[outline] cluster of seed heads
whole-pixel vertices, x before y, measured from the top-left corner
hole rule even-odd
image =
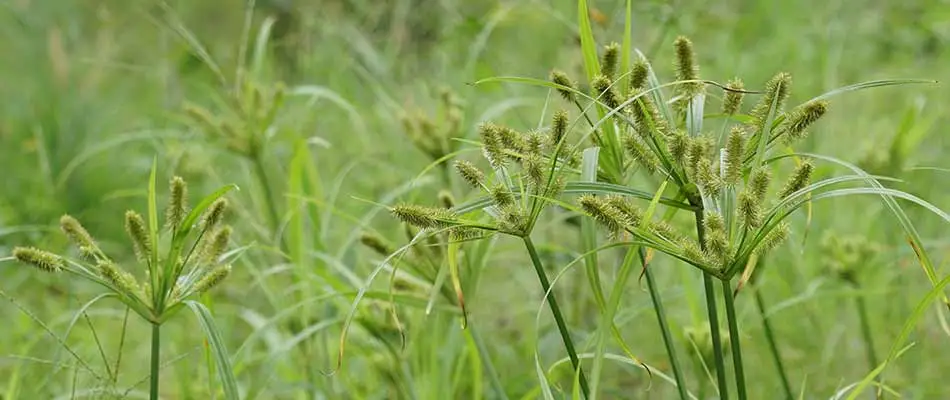
[[[441,159],[453,151],[457,144],[453,139],[461,137],[462,117],[462,104],[455,94],[445,88],[440,95],[440,107],[436,120],[420,110],[402,115],[400,119],[404,130],[415,146],[429,156],[433,161]]]
[[[286,94],[286,87],[282,84],[278,84],[271,88],[264,88],[249,81],[245,85],[244,96],[233,96],[228,103],[228,107],[217,115],[209,110],[196,104],[187,104],[184,109],[186,115],[211,139],[221,143],[229,150],[235,153],[252,159],[260,156],[267,132],[275,121],[277,113],[284,103]]]

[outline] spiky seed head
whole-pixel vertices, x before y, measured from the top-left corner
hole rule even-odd
[[[790,113],[787,120],[787,140],[795,140],[803,138],[806,134],[805,130],[811,125],[821,118],[827,112],[828,102],[823,100],[813,101],[803,105]]]
[[[648,74],[649,69],[648,65],[645,60],[639,59],[634,62],[630,76],[630,89],[635,89],[639,90],[644,88],[646,85]]]
[[[710,259],[715,261],[718,265],[726,265],[731,258],[731,249],[727,238],[727,234],[724,219],[719,213],[707,212],[704,217],[705,239],[706,250]]]
[[[790,230],[788,223],[783,221],[770,231],[766,235],[762,241],[756,249],[756,252],[763,253],[772,250],[780,245],[788,238]]]
[[[696,80],[698,73],[698,68],[695,62],[695,55],[692,42],[684,36],[680,36],[674,41],[674,45],[676,52],[676,74],[677,80]]]
[[[184,105],[184,111],[186,115],[200,126],[206,135],[215,135],[219,133],[219,128],[218,130],[219,123],[208,110],[198,105],[189,103]]]
[[[228,201],[224,198],[220,198],[215,201],[212,204],[205,213],[203,221],[203,225],[205,229],[211,229],[220,223],[223,219],[228,206]]]
[[[614,79],[618,67],[620,55],[620,45],[614,42],[605,46],[601,62],[601,74],[612,80]]]
[[[679,232],[671,225],[665,221],[649,221],[649,228],[651,232],[670,241],[677,242],[683,241],[686,237]]]
[[[194,292],[199,294],[207,291],[218,285],[230,274],[232,269],[231,265],[219,265],[205,274],[194,286]]]
[[[518,210],[513,207],[508,207],[503,212],[500,220],[500,224],[503,230],[517,235],[521,235],[527,232],[528,224],[528,219]]]
[[[566,73],[558,70],[553,70],[550,75],[551,81],[557,85],[562,86],[557,89],[561,96],[567,101],[572,102],[576,100],[575,94],[572,90],[576,90],[576,85]]]
[[[766,168],[760,168],[755,171],[752,174],[749,185],[749,190],[756,201],[760,203],[764,201],[767,194],[768,188],[771,181],[771,174]]]
[[[452,242],[461,242],[478,239],[484,236],[480,230],[468,227],[454,227],[449,230],[449,240]]]
[[[69,215],[63,215],[60,220],[60,225],[61,229],[75,246],[79,248],[81,255],[85,258],[90,259],[94,258],[97,254],[102,254],[98,246],[93,238],[77,219]]]
[[[813,169],[813,165],[809,162],[806,161],[799,165],[795,170],[780,193],[778,198],[782,199],[803,188],[809,183]]]
[[[187,187],[185,181],[180,177],[176,176],[171,179],[169,184],[170,188],[170,193],[169,202],[166,210],[165,221],[166,227],[170,229],[175,229],[180,225],[186,214],[186,209]]]
[[[473,187],[478,188],[485,182],[485,176],[473,163],[463,160],[457,160],[454,164],[456,170],[463,179]]]
[[[569,116],[566,110],[560,109],[554,113],[552,124],[551,133],[549,141],[552,146],[557,146],[566,137],[569,123]]]
[[[453,194],[448,190],[444,189],[439,191],[438,196],[439,203],[446,209],[450,209],[454,207],[456,203]]]
[[[594,95],[610,109],[615,109],[619,107],[621,103],[620,97],[611,85],[610,79],[602,75],[597,76],[591,83],[595,91]]]
[[[655,104],[650,96],[644,96],[642,90],[631,90],[630,100],[636,96],[636,101],[631,104],[630,109],[634,117],[635,129],[642,139],[646,139],[654,136],[654,132],[667,139],[671,134],[670,130],[665,120],[660,114]]]
[[[639,226],[643,220],[643,212],[629,201],[629,200],[621,196],[615,195],[605,196],[603,200],[607,205],[616,209],[624,215],[624,221],[628,223],[632,226]]]
[[[32,247],[15,247],[12,252],[13,257],[19,262],[30,265],[46,272],[57,272],[64,268],[65,264],[62,257],[52,253]]]
[[[727,83],[725,92],[724,93],[722,109],[724,114],[731,115],[736,114],[740,109],[744,94],[740,91],[744,90],[744,84],[742,80],[738,78],[736,78]]]
[[[707,141],[700,137],[692,137],[688,139],[686,159],[688,169],[695,172],[700,161],[705,159],[707,153],[708,147]]]
[[[100,262],[97,267],[99,274],[121,291],[128,296],[137,296],[141,289],[139,285],[132,275],[115,264],[111,262]]]
[[[504,152],[504,148],[501,140],[498,126],[491,122],[484,122],[479,127],[479,132],[483,146],[483,153],[485,157],[489,162],[493,168],[499,168],[504,167],[506,160]]]
[[[514,203],[514,197],[512,193],[505,185],[501,184],[497,184],[491,188],[490,192],[490,196],[494,204],[500,208],[506,208]]]
[[[741,224],[749,229],[754,228],[759,226],[761,222],[761,202],[756,199],[754,194],[747,190],[743,190],[739,195],[737,199],[737,209]]]
[[[725,165],[725,179],[727,184],[734,185],[738,182],[742,174],[742,163],[744,156],[744,151],[745,143],[744,132],[741,127],[735,126],[731,131],[727,140],[724,167]]]
[[[546,140],[544,136],[540,133],[535,131],[527,134],[525,138],[524,145],[524,152],[528,154],[533,154],[540,155]]]
[[[696,182],[703,191],[706,196],[718,196],[721,191],[723,183],[721,177],[713,171],[710,160],[704,157],[695,165],[695,176]]]
[[[526,152],[527,143],[520,133],[509,127],[505,126],[498,126],[497,136],[504,147],[506,149],[513,153]],[[512,154],[508,157],[514,160],[518,159],[517,155]]]
[[[578,198],[578,202],[582,209],[596,221],[606,229],[611,235],[615,235],[623,231],[625,227],[629,225],[629,221],[624,213],[616,208],[605,203],[604,200],[593,195],[583,195]]]
[[[754,125],[759,128],[764,124],[768,117],[768,115],[773,103],[775,103],[775,114],[778,115],[784,107],[786,101],[790,93],[791,75],[784,72],[777,74],[767,82],[765,92],[760,101],[753,109],[750,113],[754,120]]]
[[[659,167],[659,161],[655,154],[638,138],[632,134],[624,135],[623,142],[624,147],[634,160],[649,173],[653,175]]]
[[[714,212],[706,211],[703,220],[703,224],[705,228],[706,232],[725,231],[725,222],[721,214]]]
[[[209,265],[217,264],[220,257],[226,250],[230,242],[230,237],[232,233],[232,228],[228,226],[224,226],[213,233],[202,252],[200,260],[202,264]]]
[[[540,188],[544,187],[547,181],[544,170],[542,160],[538,154],[531,154],[522,159],[522,166],[529,182],[536,188]]]
[[[457,216],[452,212],[443,208],[437,208],[406,204],[392,207],[390,210],[394,217],[406,223],[419,228],[438,228],[447,227],[455,224],[453,220]]]
[[[683,255],[689,260],[693,261],[695,263],[703,264],[707,264],[709,261],[706,254],[699,247],[693,239],[684,238],[678,241],[680,247],[683,251]]]
[[[148,259],[151,253],[151,244],[143,217],[134,211],[130,210],[125,213],[125,228],[133,245],[133,249],[139,261],[143,262]]]
[[[677,130],[672,135],[668,143],[669,150],[671,155],[675,161],[682,162],[686,160],[686,156],[689,145],[689,139],[686,133],[681,130]]]
[[[386,257],[394,253],[394,249],[392,245],[386,241],[383,237],[372,232],[365,231],[361,234],[360,241],[363,245],[380,255]]]

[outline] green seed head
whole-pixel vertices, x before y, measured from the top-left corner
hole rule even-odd
[[[222,221],[228,206],[228,200],[221,198],[217,200],[209,207],[204,216],[203,225],[205,229],[210,229],[214,227]]]
[[[449,230],[449,240],[452,242],[463,242],[478,239],[483,237],[484,235],[480,230],[468,227],[455,227]]]
[[[763,240],[756,249],[757,252],[762,253],[767,252],[779,246],[788,238],[790,230],[789,226],[785,221],[779,224],[772,230],[768,232]]]
[[[63,215],[60,220],[60,224],[61,230],[65,233],[72,243],[78,247],[82,256],[88,259],[92,259],[102,253],[92,237],[79,221],[68,215]]]
[[[605,196],[603,201],[609,206],[616,209],[624,216],[624,220],[633,226],[639,226],[643,220],[643,212],[624,197],[616,195]]]
[[[127,296],[132,297],[137,296],[141,289],[133,276],[126,271],[122,269],[117,265],[111,262],[100,262],[97,267],[100,275],[112,284]]]
[[[744,149],[745,143],[744,132],[742,128],[737,126],[732,129],[726,143],[725,166],[725,179],[727,184],[734,185],[738,182],[741,177],[742,171],[742,162],[744,155]]]
[[[524,172],[527,177],[529,182],[536,188],[542,188],[547,182],[542,161],[539,155],[535,154],[531,154],[522,159],[522,165]]]
[[[451,192],[444,189],[439,191],[438,195],[438,199],[440,203],[444,208],[449,209],[453,208],[456,204],[455,199]]]
[[[612,235],[616,235],[623,231],[625,227],[629,225],[629,220],[625,214],[616,208],[609,205],[602,199],[592,195],[584,195],[578,198],[578,202],[581,208]]]
[[[194,293],[203,293],[211,289],[221,283],[230,273],[232,269],[231,265],[219,265],[207,273],[194,285]]]
[[[775,115],[778,115],[784,107],[786,101],[789,95],[791,80],[791,75],[783,72],[776,75],[767,82],[765,92],[760,101],[753,109],[750,113],[755,121],[754,125],[760,129],[767,119],[773,103],[775,103]]]
[[[551,72],[550,77],[551,81],[557,85],[564,87],[556,89],[566,101],[572,102],[576,100],[575,93],[571,90],[576,90],[576,84],[562,71],[555,70]]]
[[[616,91],[612,88],[610,79],[605,76],[602,75],[595,77],[591,84],[595,91],[595,96],[599,97],[599,100],[609,108],[614,109],[618,108],[621,103],[620,98]]]
[[[561,142],[567,134],[569,119],[568,113],[564,110],[559,110],[554,114],[553,119],[550,140],[551,145],[556,146],[561,143]]]
[[[731,251],[723,218],[720,214],[707,212],[704,218],[704,225],[706,230],[705,239],[706,250],[709,258],[720,265],[724,265],[728,263],[731,258]]]
[[[644,89],[646,85],[648,74],[649,69],[646,61],[640,59],[633,63],[632,70],[630,76],[630,89],[634,89],[639,90]]]
[[[708,151],[708,142],[701,137],[688,138],[688,142],[686,152],[686,158],[688,170],[697,171],[698,165],[702,160],[706,159],[705,157]]]
[[[631,104],[630,109],[633,115],[636,131],[644,140],[653,136],[655,131],[659,136],[666,138],[671,135],[669,128],[650,96],[642,95],[642,90],[632,90],[629,98],[638,98],[635,102]]]
[[[31,247],[15,247],[12,253],[13,257],[19,262],[30,265],[46,272],[57,272],[64,268],[65,264],[62,258],[55,254],[46,251]]]
[[[725,90],[722,109],[724,114],[731,115],[736,114],[740,109],[744,94],[739,91],[744,90],[744,85],[742,79],[736,78],[726,84],[727,90]]]
[[[827,112],[828,102],[820,100],[807,103],[791,112],[787,119],[787,140],[795,140],[803,138],[806,134],[806,129],[822,117]]]
[[[695,55],[692,42],[687,38],[683,36],[679,36],[674,42],[674,46],[676,51],[676,74],[677,80],[693,80],[697,79],[698,73],[698,68],[695,62]]]
[[[360,242],[365,246],[380,255],[386,257],[394,253],[394,247],[381,236],[371,232],[363,232],[360,238]]]
[[[202,252],[200,260],[204,265],[212,265],[217,264],[219,259],[225,252],[230,242],[230,237],[232,233],[232,228],[228,226],[224,226],[213,233]]]
[[[771,174],[767,169],[761,168],[753,173],[750,179],[749,189],[755,200],[760,203],[764,202],[771,179]]]
[[[144,262],[148,259],[151,253],[151,243],[149,239],[149,235],[142,216],[135,212],[130,210],[125,213],[125,229],[132,242],[134,251],[139,261]]]
[[[714,197],[719,195],[723,186],[723,182],[720,176],[714,172],[710,160],[706,158],[703,158],[696,164],[695,175],[696,182],[703,191],[705,195]]]
[[[180,225],[186,214],[186,209],[187,187],[185,182],[181,177],[175,176],[170,182],[170,197],[168,206],[166,210],[166,226],[170,229],[175,229]]]
[[[756,199],[755,195],[748,190],[740,192],[737,201],[737,214],[739,215],[741,223],[748,229],[754,228],[759,226],[761,222],[761,202]]]
[[[806,161],[799,165],[794,172],[779,195],[779,198],[782,199],[803,188],[809,183],[813,169],[813,165],[809,162]]]
[[[624,135],[623,143],[624,147],[634,160],[649,173],[653,175],[659,167],[659,161],[656,155],[638,138],[632,134]]]
[[[498,126],[490,122],[484,122],[479,127],[479,132],[482,140],[484,156],[489,162],[493,168],[501,168],[505,166],[506,160],[504,149],[500,136],[500,130]]]
[[[605,46],[601,62],[601,74],[610,79],[613,80],[618,67],[620,55],[620,45],[616,43],[611,43]]]
[[[518,210],[512,207],[508,207],[502,214],[500,222],[503,230],[519,235],[526,233],[528,228],[528,219]]]
[[[421,228],[440,228],[454,225],[455,214],[447,209],[427,207],[407,204],[394,206],[390,210],[394,217],[408,224]]]
[[[463,160],[457,160],[454,165],[459,175],[468,183],[475,188],[479,188],[485,181],[485,176],[473,163]]]
[[[512,193],[504,184],[498,184],[491,188],[490,192],[490,196],[493,202],[497,207],[502,208],[506,208],[510,206],[514,203],[514,197]]]
[[[672,135],[668,143],[669,150],[671,155],[675,161],[682,162],[686,160],[686,157],[689,146],[689,139],[686,133],[680,130],[676,130]]]

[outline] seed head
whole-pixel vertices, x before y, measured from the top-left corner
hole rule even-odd
[[[479,188],[485,181],[485,176],[473,163],[463,160],[457,160],[454,164],[459,175],[468,183],[475,188]]]
[[[623,144],[626,150],[640,166],[644,168],[647,172],[651,174],[655,173],[659,166],[659,161],[654,153],[634,135],[630,134],[624,136]]]
[[[620,45],[616,43],[611,43],[605,46],[601,62],[601,74],[611,80],[615,79],[615,75],[619,62]]]
[[[623,216],[623,220],[633,226],[639,226],[643,219],[643,212],[624,197],[616,195],[611,195],[604,197],[603,201],[607,206],[617,209]]]
[[[686,159],[688,169],[696,172],[697,167],[701,160],[704,160],[708,150],[708,142],[701,137],[694,137],[688,139]]]
[[[731,185],[735,185],[741,177],[742,171],[742,162],[744,155],[745,138],[741,127],[736,126],[731,131],[726,143],[725,166],[725,179],[727,184]]]
[[[441,208],[436,208],[407,204],[394,206],[390,210],[394,217],[408,224],[421,228],[438,228],[447,227],[455,224],[454,220],[456,216],[452,211]]]
[[[82,256],[89,260],[102,253],[92,237],[79,221],[71,216],[67,215],[63,215],[60,220],[60,225],[61,229],[67,236],[79,249]]]
[[[794,172],[779,195],[779,199],[784,199],[793,193],[805,187],[809,183],[813,169],[813,165],[809,162],[806,161],[799,165]]]
[[[759,203],[764,202],[771,179],[771,174],[767,169],[761,168],[753,173],[750,179],[749,189],[754,199]]]
[[[698,73],[698,68],[695,63],[695,55],[692,42],[687,38],[683,36],[679,36],[674,42],[674,46],[676,51],[676,65],[677,80],[696,80]]]
[[[591,84],[596,92],[594,93],[607,108],[614,109],[618,108],[621,103],[620,98],[616,91],[612,88],[610,79],[605,76],[602,75],[595,77]]]
[[[455,199],[451,192],[447,190],[443,189],[444,190],[440,190],[437,196],[440,203],[444,208],[449,209],[453,208],[455,205]]]
[[[661,237],[673,242],[681,242],[687,239],[671,225],[664,221],[650,221],[649,228],[651,232]]]
[[[506,208],[510,206],[514,203],[514,197],[510,190],[506,186],[502,184],[498,184],[491,188],[490,192],[490,196],[493,202],[497,207],[502,208]]]
[[[772,250],[780,245],[788,238],[790,229],[788,224],[785,222],[781,222],[772,230],[767,233],[765,237],[756,249],[757,252],[762,253]]]
[[[653,131],[665,138],[670,135],[670,130],[665,121],[661,116],[652,99],[648,96],[642,96],[642,90],[632,90],[630,98],[637,97],[636,102],[632,103],[630,108],[634,117],[636,132],[645,140],[653,135]]]
[[[232,228],[228,226],[224,226],[213,233],[206,245],[203,249],[200,260],[204,265],[212,265],[217,264],[220,257],[226,250],[229,244],[232,232]]]
[[[649,68],[647,62],[639,58],[636,62],[634,62],[630,76],[630,90],[640,90],[645,88],[647,80]]]
[[[504,149],[500,136],[499,127],[490,121],[479,125],[479,131],[482,141],[484,155],[494,169],[505,167],[506,159]]]
[[[738,91],[744,90],[744,85],[742,80],[736,77],[735,79],[727,83],[726,87],[731,90],[725,90],[722,109],[724,114],[731,115],[736,114],[740,109],[744,94]]]
[[[726,265],[731,258],[731,251],[726,232],[724,220],[720,214],[707,212],[703,221],[706,232],[704,237],[706,249],[709,258],[720,265]]]
[[[696,183],[702,188],[705,195],[714,197],[719,195],[721,191],[723,183],[719,175],[713,172],[712,166],[710,160],[706,158],[702,158],[696,165],[695,174]]]
[[[232,268],[231,265],[219,265],[207,273],[194,285],[194,293],[203,293],[211,289],[221,283],[230,273]]]
[[[560,86],[557,90],[565,100],[572,102],[576,100],[575,93],[571,90],[576,90],[576,85],[563,71],[555,70],[550,73],[550,78],[553,83]]]
[[[827,112],[828,102],[820,100],[807,103],[791,112],[787,120],[787,140],[795,140],[803,138],[806,134],[805,129],[822,117]]]
[[[529,181],[534,187],[539,188],[543,187],[546,182],[543,165],[540,156],[536,154],[531,154],[522,159],[522,166]]]
[[[32,247],[15,247],[12,253],[13,257],[19,262],[30,265],[46,272],[57,272],[64,268],[65,264],[62,258],[55,254]]]
[[[555,112],[553,119],[550,140],[551,146],[558,146],[567,134],[569,119],[568,113],[562,109]]]
[[[228,201],[224,198],[220,198],[213,203],[208,209],[205,214],[203,222],[204,229],[210,229],[214,227],[222,221],[228,205]]]
[[[704,264],[708,263],[707,255],[701,250],[694,240],[685,238],[681,238],[678,242],[683,251],[685,257],[690,260],[696,263]]]
[[[584,195],[578,198],[578,202],[582,209],[596,221],[606,229],[611,235],[615,235],[623,231],[625,227],[629,225],[629,221],[624,213],[616,208],[609,205],[602,199],[592,195]]]
[[[387,242],[384,238],[374,233],[366,231],[362,233],[360,239],[361,243],[381,256],[387,257],[395,252],[391,244]]]
[[[750,113],[754,120],[754,125],[760,129],[767,119],[768,115],[774,101],[775,104],[775,114],[777,115],[782,110],[789,95],[791,80],[791,75],[783,72],[777,74],[767,82],[764,94],[760,101],[753,109]]]
[[[125,215],[125,229],[132,242],[134,251],[139,261],[144,262],[148,259],[151,253],[151,243],[149,239],[149,235],[146,229],[144,220],[139,214],[129,209]]]
[[[454,227],[449,230],[449,240],[453,242],[461,242],[478,239],[484,236],[480,230],[468,227]]]
[[[187,187],[185,182],[181,177],[175,176],[170,180],[170,197],[166,213],[166,227],[170,229],[175,229],[180,225],[186,214],[186,209]]]
[[[739,193],[737,201],[737,209],[742,225],[749,229],[757,227],[761,224],[761,203],[752,192],[745,190]]]
[[[509,207],[503,213],[500,220],[501,226],[503,230],[520,235],[527,232],[528,224],[528,220],[519,210]]]
[[[112,262],[102,262],[97,265],[99,274],[121,291],[128,296],[136,296],[140,291],[140,287],[133,276]]]
[[[689,145],[689,139],[686,133],[680,130],[676,130],[672,135],[668,143],[669,150],[671,155],[675,161],[682,162],[686,159],[686,156]]]

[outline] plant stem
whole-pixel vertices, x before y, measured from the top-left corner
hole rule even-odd
[[[755,292],[755,298],[758,311],[762,321],[764,330],[769,346],[772,357],[780,376],[786,400],[794,400],[794,395],[790,385],[789,380],[780,355],[770,322],[767,316],[763,297],[760,291],[756,287]]]
[[[152,324],[150,372],[150,400],[159,400],[160,348],[160,324]]]
[[[709,273],[704,271],[703,274],[703,279],[709,326],[713,346],[720,399],[728,399],[728,384],[725,373],[724,360],[721,338],[719,327],[717,306],[715,296],[715,289],[712,282],[713,277]],[[691,202],[694,206],[699,205],[701,206],[694,213],[698,241],[702,250],[705,250],[705,231],[703,222],[704,218],[703,210],[700,202]]]
[[[689,399],[686,388],[685,381],[682,375],[681,369],[675,349],[671,333],[667,321],[661,298],[656,288],[656,284],[652,272],[652,268],[648,267],[645,255],[645,252],[641,246],[638,250],[641,262],[646,276],[647,284],[656,315],[662,334],[664,342],[673,373],[676,382],[679,395],[682,400]]]
[[[264,167],[262,157],[258,154],[251,157],[255,173],[264,191],[265,203],[268,211],[270,227],[274,232],[271,233],[276,234],[279,227],[280,221],[273,195],[273,190],[267,178],[266,171]]]
[[[866,354],[867,359],[869,364],[869,368],[873,369],[878,366],[877,356],[874,347],[872,332],[871,332],[867,310],[866,303],[862,295],[858,294],[855,298],[855,303],[859,316]],[[858,287],[855,282],[855,287]]]
[[[722,287],[730,335],[731,352],[733,357],[733,361],[737,388],[738,399],[743,400],[747,400],[744,372],[741,351],[737,317],[736,316],[734,301],[734,295],[732,289],[731,281],[727,280],[721,280]]]
[[[523,240],[537,274],[543,290],[545,294],[550,293],[547,300],[550,309],[556,322],[558,329],[575,371],[579,376],[579,380],[584,397],[587,398],[589,394],[589,389],[586,377],[582,370],[574,345],[555,297],[551,290],[549,282],[537,252],[533,243],[529,235],[524,235]]]

